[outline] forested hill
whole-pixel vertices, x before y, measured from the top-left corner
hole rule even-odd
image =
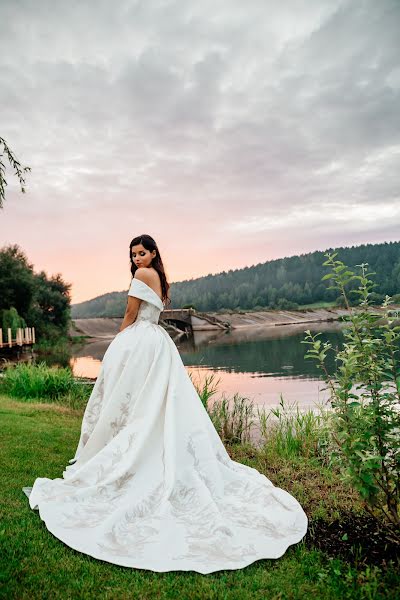
[[[400,293],[400,242],[387,242],[379,244],[371,244],[318,251],[269,261],[252,266],[223,272],[194,279],[171,283],[170,294],[172,303],[168,308],[175,308],[191,305],[200,311],[236,310],[269,308],[286,309],[322,302],[334,302],[339,296],[338,290],[328,290],[329,281],[321,281],[322,277],[328,272],[328,268],[322,265],[326,261],[325,252],[338,252],[336,259],[342,260],[350,269],[358,273],[359,269],[356,265],[368,262],[368,270],[377,272],[371,278],[378,285],[374,289],[372,300],[377,303],[381,302],[387,294],[394,296]],[[79,304],[72,305],[72,318],[123,316],[126,304],[126,291],[109,293]]]

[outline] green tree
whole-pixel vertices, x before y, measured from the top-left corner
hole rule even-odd
[[[42,271],[35,275],[35,290],[32,304],[27,313],[27,320],[34,323],[38,334],[48,338],[53,338],[62,334],[66,336],[70,319],[70,296],[69,292],[71,285],[64,282],[60,274],[49,278],[44,271]]]
[[[24,319],[29,327],[33,326],[38,337],[54,338],[54,337],[67,334],[68,327],[70,320],[70,289],[71,285],[64,282],[60,274],[50,277],[43,271],[37,274],[33,270],[33,265],[29,263],[25,253],[15,244],[4,247],[0,251],[0,323],[7,323],[10,319],[15,323],[17,318]]]
[[[35,280],[33,266],[28,260],[26,255],[17,244],[4,246],[0,251],[0,312],[15,307],[19,315],[24,315],[31,305],[34,293],[35,285]]]

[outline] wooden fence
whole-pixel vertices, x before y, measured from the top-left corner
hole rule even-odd
[[[0,327],[0,348],[10,347],[11,348],[17,346],[31,345],[35,343],[35,327],[26,327],[24,328],[17,328],[15,337],[13,340],[11,328],[8,328],[6,336],[5,335],[3,340],[3,331]]]

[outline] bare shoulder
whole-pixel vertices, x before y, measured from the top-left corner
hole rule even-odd
[[[161,288],[160,281],[160,277],[158,273],[154,268],[150,267],[139,267],[135,272],[134,278],[140,280],[156,290]]]
[[[145,267],[140,267],[135,271],[134,278],[139,280],[149,285],[154,281],[154,274],[150,272],[150,269]]]

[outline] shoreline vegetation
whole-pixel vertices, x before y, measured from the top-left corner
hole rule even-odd
[[[316,361],[330,392],[330,408],[300,411],[296,403],[288,405],[282,396],[279,406],[271,408],[256,406],[243,396],[215,398],[219,384],[214,373],[199,382],[192,381],[232,460],[254,467],[271,481],[297,498],[309,518],[307,535],[277,560],[259,560],[242,570],[219,572],[204,577],[199,574],[174,572],[163,574],[127,569],[92,559],[60,544],[32,514],[22,491],[22,486],[31,486],[35,478],[43,475],[43,463],[48,477],[57,478],[72,456],[79,438],[82,415],[92,388],[74,377],[70,368],[50,367],[44,363],[7,365],[0,380],[0,444],[6,482],[0,501],[4,526],[0,532],[2,584],[8,598],[33,598],[41,581],[40,597],[159,597],[222,598],[236,600],[251,598],[309,598],[310,594],[319,599],[379,599],[396,597],[400,586],[400,409],[400,329],[390,311],[391,298],[387,295],[379,311],[370,310],[369,298],[372,281],[364,263],[358,276],[328,252],[324,265],[331,267],[331,273],[325,276],[342,293],[348,313],[343,324],[344,346],[340,352],[307,329],[303,342],[308,348],[305,358]],[[361,297],[356,310],[348,303],[346,286],[355,282],[360,286],[352,291]],[[325,360],[333,352],[337,366],[335,374],[329,376]],[[258,430],[257,441],[250,433],[255,424]]]

